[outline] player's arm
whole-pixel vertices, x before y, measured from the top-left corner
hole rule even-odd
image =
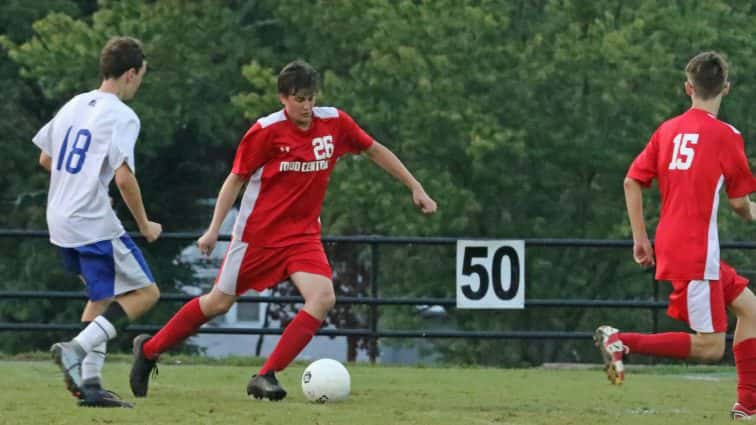
[[[209,255],[215,247],[219,234],[220,228],[225,218],[237,199],[241,190],[247,179],[243,176],[231,172],[225,180],[221,188],[217,198],[212,219],[208,230],[199,238],[197,242],[200,252],[205,255]]]
[[[755,203],[749,199],[749,196],[742,196],[744,197],[730,198],[729,203],[731,207],[736,213],[739,216],[744,220],[749,222],[756,220],[756,203]]]
[[[640,183],[632,178],[626,177],[624,181],[624,189],[627,211],[631,226],[634,244],[633,252],[635,261],[639,264],[645,266],[652,265],[655,263],[653,251],[648,235],[643,215],[643,210],[642,187]]]
[[[152,242],[157,239],[162,232],[162,225],[149,220],[145,210],[139,185],[135,175],[125,162],[115,172],[115,181],[122,197],[128,208],[135,220],[141,234],[146,238],[148,242]]]
[[[39,161],[40,166],[46,170],[47,172],[51,172],[52,163],[52,159],[50,155],[46,154],[45,152],[41,152],[40,154]]]
[[[736,214],[746,221],[752,221],[756,220],[756,205],[749,199],[749,194],[756,191],[756,179],[753,177],[745,151],[743,136],[733,128],[733,132],[729,134],[730,140],[723,144],[720,153],[720,160],[724,177],[724,181],[728,198],[729,204]]]
[[[38,163],[43,168],[48,172],[51,172],[52,164],[52,158],[50,154],[52,151],[52,140],[51,136],[52,130],[52,125],[53,121],[51,120],[42,127],[33,138],[32,142],[41,150]]]
[[[412,191],[413,201],[416,206],[425,214],[431,214],[435,212],[437,208],[436,202],[431,198],[427,194],[422,186],[394,153],[384,146],[376,141],[374,141],[371,146],[364,151],[365,155],[379,166],[401,182]]]

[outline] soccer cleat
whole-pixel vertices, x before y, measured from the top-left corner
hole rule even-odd
[[[125,401],[121,400],[117,394],[111,391],[106,390],[102,388],[98,380],[93,383],[85,383],[81,388],[78,405],[82,407],[122,408],[133,408],[132,404]]]
[[[146,397],[148,390],[150,376],[154,371],[154,375],[158,375],[157,360],[149,359],[145,357],[143,350],[143,345],[151,336],[147,334],[141,334],[134,338],[133,343],[133,349],[134,359],[130,373],[129,382],[133,395],[137,397]]]
[[[624,370],[623,357],[627,349],[619,338],[619,331],[609,326],[599,326],[596,330],[593,337],[595,344],[601,352],[604,363],[604,369],[610,382],[616,385],[622,384],[624,380]]]
[[[730,412],[730,416],[732,420],[756,420],[756,410],[750,410],[740,403],[736,402],[733,406]]]
[[[258,399],[267,398],[272,401],[278,401],[284,399],[288,393],[281,387],[273,371],[267,373],[262,375],[253,375],[250,380],[247,387],[247,393],[250,398]]]
[[[74,341],[69,342],[60,342],[52,345],[51,350],[54,362],[59,366],[63,374],[67,390],[76,397],[79,397],[81,393],[81,363],[86,354]]]

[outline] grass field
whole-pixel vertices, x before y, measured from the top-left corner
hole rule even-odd
[[[298,380],[305,365],[297,363],[279,376],[290,397],[279,403],[246,399],[246,382],[256,366],[238,361],[227,364],[177,364],[179,357],[163,363],[147,398],[134,400],[128,389],[127,378],[129,366],[127,357],[117,357],[106,364],[105,380],[110,388],[136,404],[136,409],[89,409],[77,407],[73,398],[65,392],[60,374],[52,363],[47,361],[12,360],[0,361],[0,424],[173,424],[317,425],[338,424],[362,425],[417,424],[439,425],[494,424],[707,424],[729,422],[728,412],[735,396],[735,370],[725,367],[663,367],[630,369],[625,386],[612,387],[598,369],[587,370],[538,368],[526,369],[454,368],[431,367],[425,368],[351,365],[352,395],[347,402],[320,405],[307,402],[301,392]]]

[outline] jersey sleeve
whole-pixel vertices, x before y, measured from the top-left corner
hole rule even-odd
[[[41,151],[50,156],[52,156],[52,147],[53,149],[52,136],[53,120],[51,120],[41,128],[33,138],[32,140],[35,145],[38,146]]]
[[[247,132],[243,137],[236,151],[235,157],[232,168],[232,173],[236,174],[248,179],[253,173],[267,162],[270,158],[270,142],[268,137],[270,132],[263,129],[259,123],[255,123]]]
[[[737,198],[745,196],[756,191],[756,182],[751,172],[744,148],[744,140],[740,134],[733,133],[725,144],[725,148],[721,152],[720,159],[725,180],[726,191],[729,198]]]
[[[136,173],[135,166],[134,149],[140,130],[140,123],[138,118],[131,118],[117,122],[113,129],[112,138],[108,155],[109,166],[116,171],[124,162],[128,165],[132,172]]]
[[[626,177],[633,179],[640,183],[642,187],[649,187],[654,179],[657,175],[658,142],[658,130],[651,137],[648,143],[644,149],[633,161],[627,173]]]
[[[372,146],[373,142],[373,138],[364,131],[353,119],[353,118],[343,111],[339,110],[339,119],[341,130],[343,145],[339,150],[342,152],[336,152],[339,156],[345,153],[349,153],[358,154],[364,150]]]

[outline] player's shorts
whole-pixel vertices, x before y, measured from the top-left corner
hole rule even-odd
[[[241,240],[233,239],[230,243],[220,270],[216,279],[216,285],[223,293],[239,296],[251,289],[259,292],[276,285],[286,280],[295,272],[306,272],[324,276],[332,280],[332,271],[327,259],[322,243],[318,241],[309,242],[285,247],[269,248],[251,247]]]
[[[686,322],[692,330],[705,333],[714,333],[727,332],[727,314],[726,307],[734,301],[748,285],[748,279],[738,275],[736,270],[724,262],[720,262],[720,280],[712,280],[672,281],[673,291],[669,296],[670,301],[667,312],[670,317]]]
[[[68,271],[81,275],[85,281],[88,297],[92,301],[97,301],[109,298],[154,284],[155,280],[140,250],[128,235],[124,234],[120,237],[72,248],[58,248],[64,265]]]

